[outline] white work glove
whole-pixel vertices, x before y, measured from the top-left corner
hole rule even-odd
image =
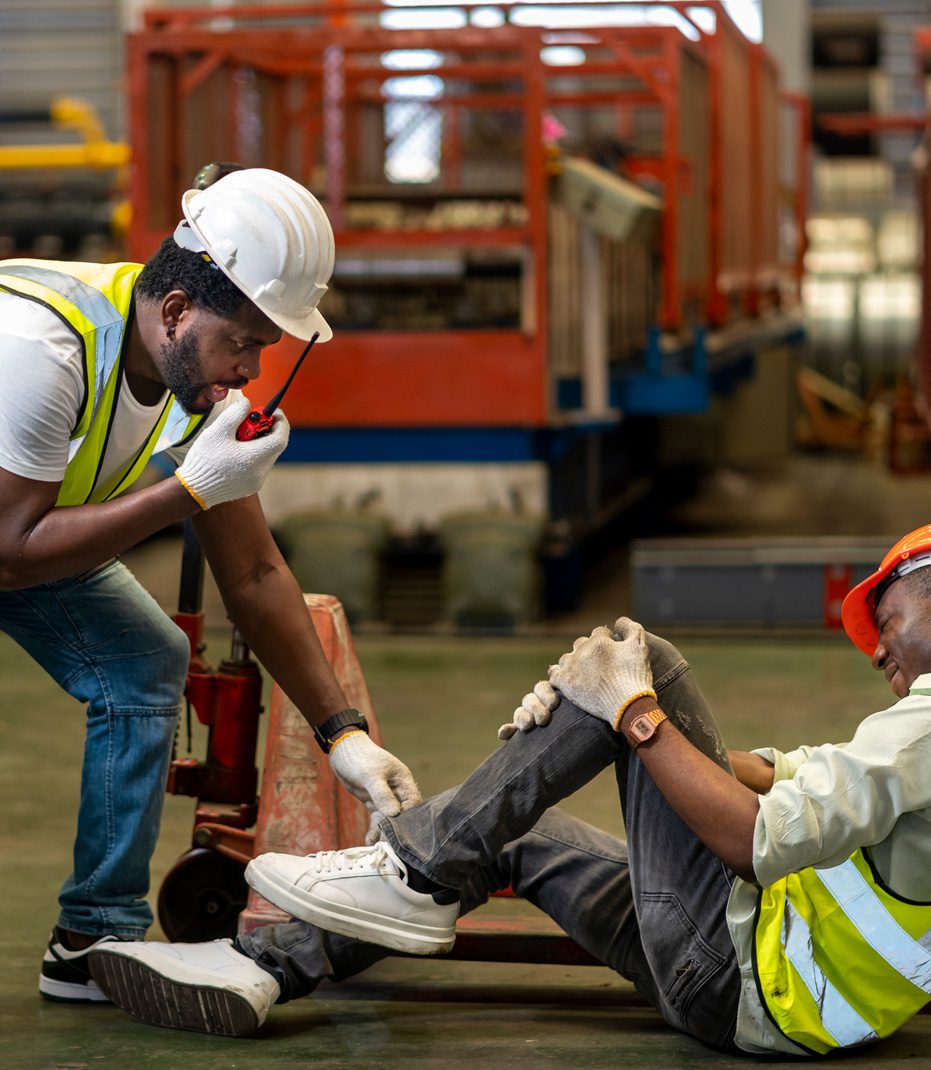
[[[532,691],[523,697],[521,704],[514,712],[512,722],[501,725],[497,733],[499,740],[507,740],[518,731],[529,732],[534,728],[546,725],[551,721],[552,712],[560,702],[560,696],[546,679],[537,683]]]
[[[366,805],[369,810],[391,818],[422,800],[421,793],[409,769],[396,757],[373,742],[364,731],[348,732],[334,743],[329,756],[332,771],[347,790]]]
[[[216,419],[203,429],[193,441],[184,460],[174,474],[203,509],[252,495],[260,489],[269,471],[289,441],[289,423],[281,411],[275,413],[273,427],[267,434],[249,441],[237,441],[236,431],[251,409],[249,401],[243,395],[221,412]]]
[[[613,632],[607,627],[596,628],[589,637],[577,639],[570,653],[564,654],[549,672],[550,683],[562,694],[581,709],[604,720],[617,731],[623,711],[637,698],[647,696],[656,699],[645,632],[641,625],[623,616],[615,622]]]
[[[381,827],[380,823],[383,816],[379,810],[371,811],[369,823],[364,842],[366,846],[372,846],[382,839]]]

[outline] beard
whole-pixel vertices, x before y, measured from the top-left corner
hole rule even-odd
[[[163,343],[161,347],[161,372],[165,385],[185,410],[192,415],[204,414],[211,410],[212,404],[198,403],[199,396],[207,384],[201,380],[202,372],[199,341],[192,331],[188,331],[181,338]]]

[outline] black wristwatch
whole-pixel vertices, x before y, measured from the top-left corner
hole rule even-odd
[[[339,733],[348,728],[358,729],[368,734],[369,726],[365,716],[357,709],[349,708],[334,715],[318,726],[313,726],[313,733],[319,745],[325,754],[330,754],[335,738]]]

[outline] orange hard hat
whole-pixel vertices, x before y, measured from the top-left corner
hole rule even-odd
[[[842,623],[849,637],[860,650],[871,657],[878,643],[878,633],[875,621],[875,611],[881,597],[892,583],[915,570],[931,566],[931,524],[918,528],[902,538],[888,551],[877,570],[851,590],[845,598],[842,607]]]

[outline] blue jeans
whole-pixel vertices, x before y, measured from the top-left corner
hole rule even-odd
[[[733,1052],[740,982],[735,952],[726,923],[726,906],[734,875],[700,843],[668,805],[637,757],[608,725],[563,699],[549,726],[513,736],[460,785],[382,823],[383,834],[407,863],[441,884],[460,889],[462,914],[485,902],[490,893],[508,886],[553,917],[577,943],[634,983],[671,1025],[716,1047]],[[383,949],[321,931],[302,922],[264,927],[240,939],[239,946],[280,981],[282,1002],[309,993],[321,978],[344,979],[388,954]],[[665,711],[692,743],[720,765],[729,769],[726,751],[711,714],[686,662],[668,642],[649,636],[654,685]],[[552,807],[613,763],[616,773],[628,839],[627,843]]]
[[[166,781],[189,657],[189,641],[121,562],[113,561],[98,569],[64,580],[15,591],[0,591],[0,628],[29,653],[64,690],[87,706],[87,727],[72,873],[61,888],[59,925],[75,932],[97,935],[111,933],[139,940],[153,921],[145,896],[149,888],[149,863],[158,835]]]

